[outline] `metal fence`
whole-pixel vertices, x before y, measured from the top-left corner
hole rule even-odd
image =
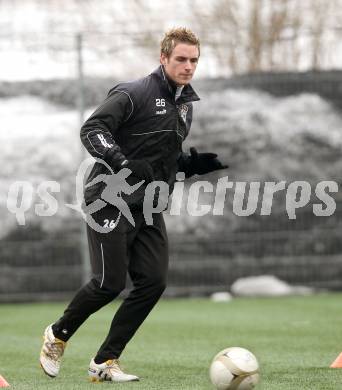
[[[170,248],[170,268],[166,296],[206,295],[216,291],[227,290],[237,278],[252,275],[272,274],[290,283],[297,285],[306,285],[319,288],[342,289],[342,245],[340,234],[342,225],[341,214],[342,204],[339,204],[336,217],[337,223],[330,226],[326,224],[314,224],[314,215],[311,222],[306,219],[306,225],[311,225],[311,229],[301,229],[301,221],[288,221],[288,229],[263,231],[262,230],[239,232],[224,234],[219,238],[212,237],[205,239],[189,235],[171,234],[169,238]],[[84,265],[82,259],[82,248],[81,235],[74,233],[63,238],[25,241],[0,241],[0,301],[60,300],[69,298],[84,282]]]
[[[168,286],[165,294],[171,296],[208,294],[216,291],[228,289],[237,278],[250,275],[273,274],[290,283],[307,285],[321,288],[342,289],[342,249],[341,230],[342,202],[340,198],[334,217],[318,218],[311,213],[305,213],[295,221],[273,217],[271,224],[269,219],[266,224],[262,216],[254,217],[252,228],[238,231],[233,230],[202,238],[189,234],[184,235],[170,234],[170,266]],[[8,240],[0,241],[0,301],[17,301],[63,299],[70,297],[82,284],[85,278],[84,254],[80,223],[77,231],[60,236],[41,239]],[[263,75],[245,76],[245,84],[239,80],[208,82],[211,88],[244,87],[250,86],[276,93],[284,88],[278,85],[280,81],[286,85],[285,95],[306,91],[318,93],[332,101],[340,108],[341,85],[340,74],[323,73],[303,77],[297,74],[292,77],[275,75]]]
[[[81,285],[83,277],[83,265],[81,260],[80,243],[80,235],[72,235],[67,238],[61,239],[53,239],[14,241],[0,241],[0,301],[23,301],[38,300],[61,299],[68,297],[71,293]]]

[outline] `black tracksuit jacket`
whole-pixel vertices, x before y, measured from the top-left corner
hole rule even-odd
[[[182,144],[189,132],[192,120],[192,102],[200,99],[193,89],[190,84],[184,86],[180,97],[175,102],[176,85],[166,77],[164,69],[161,64],[156,70],[146,77],[134,81],[121,83],[110,90],[106,99],[86,121],[82,127],[80,133],[82,142],[90,154],[107,162],[113,168],[126,159],[139,159],[148,161],[152,166],[155,180],[162,180],[169,184],[171,193],[174,185],[176,174],[188,156],[182,150]],[[100,197],[105,184],[99,183],[85,189],[85,203],[89,204]],[[102,162],[96,162],[88,178],[87,183],[100,174],[110,173]],[[144,186],[126,200],[131,206],[137,206],[142,203]],[[138,181],[130,176],[131,184]]]

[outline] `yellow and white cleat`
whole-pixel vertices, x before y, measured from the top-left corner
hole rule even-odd
[[[114,382],[122,382],[139,381],[138,377],[134,375],[124,373],[119,365],[119,361],[115,359],[111,360],[107,360],[107,361],[101,364],[96,364],[93,358],[89,366],[88,372],[90,381],[93,382],[111,381]]]
[[[48,376],[52,377],[56,377],[60,371],[61,360],[67,343],[55,337],[52,330],[52,325],[49,325],[44,332],[43,340],[43,344],[40,355],[40,364],[43,370]]]

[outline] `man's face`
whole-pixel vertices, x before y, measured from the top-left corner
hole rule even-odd
[[[164,68],[169,78],[173,80],[176,84],[180,85],[184,85],[188,84],[191,80],[193,76],[197,66],[199,57],[199,51],[197,46],[189,44],[183,43],[178,43],[173,50],[169,57],[162,53],[160,57],[160,61]]]

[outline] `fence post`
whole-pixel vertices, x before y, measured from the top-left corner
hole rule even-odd
[[[76,34],[77,60],[77,71],[78,75],[77,80],[78,102],[79,122],[80,127],[83,125],[85,108],[84,89],[83,62],[82,50],[83,46],[83,37],[81,33]],[[83,220],[80,232],[80,250],[82,258],[82,281],[84,285],[89,279],[91,274],[89,256],[87,238],[86,225]],[[87,157],[87,152],[80,142],[81,148],[81,161]]]

